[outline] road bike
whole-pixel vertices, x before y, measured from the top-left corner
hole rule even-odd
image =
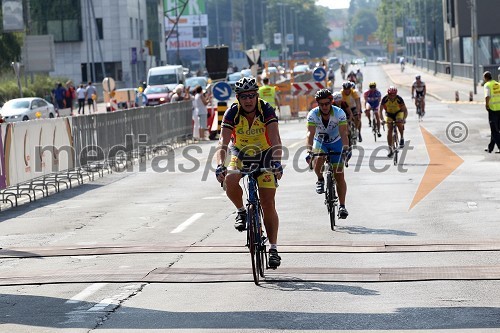
[[[392,140],[393,140],[392,144],[393,160],[393,164],[396,166],[398,163],[399,145],[399,135],[398,131],[397,124],[403,122],[400,120],[396,120],[398,121],[393,121],[392,128]]]
[[[423,121],[423,116],[424,118],[425,113],[422,109],[421,105],[422,103],[422,96],[418,95],[420,96],[416,96],[416,111],[418,118],[419,122],[422,121]]]
[[[353,119],[349,119],[348,121],[349,135],[349,146],[355,146],[357,145],[358,135],[358,130]]]
[[[265,269],[269,269],[268,260],[268,255],[266,247],[267,239],[263,232],[263,214],[258,194],[258,188],[257,177],[264,172],[274,172],[274,169],[262,168],[257,166],[246,167],[241,170],[228,170],[227,173],[238,173],[242,175],[244,180],[244,187],[247,194],[246,215],[247,245],[251,258],[253,278],[256,285],[259,285],[260,279],[265,277]]]
[[[311,159],[309,163],[309,168],[312,169],[313,167],[313,161],[315,157],[322,156],[326,157],[324,162],[323,169],[324,179],[326,180],[325,195],[325,203],[329,215],[330,221],[331,230],[333,231],[336,223],[336,217],[339,217],[338,212],[338,207],[339,203],[337,194],[336,193],[336,183],[334,175],[334,165],[329,162],[329,156],[336,155],[341,155],[342,153],[330,151],[326,153],[310,153]],[[347,159],[342,158],[347,168],[348,164]]]

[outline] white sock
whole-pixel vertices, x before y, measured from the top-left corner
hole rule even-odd
[[[270,249],[272,249],[277,250],[277,244],[270,244]]]
[[[237,212],[244,212],[246,210],[244,206],[242,207],[237,209]]]

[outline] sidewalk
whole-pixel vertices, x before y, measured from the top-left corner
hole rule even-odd
[[[420,74],[422,79],[426,85],[428,95],[444,102],[454,103],[456,90],[459,92],[459,103],[484,104],[483,86],[477,85],[477,94],[473,96],[473,101],[469,103],[469,94],[474,92],[473,81],[468,79],[455,77],[452,81],[449,75],[440,74],[434,75],[433,70],[427,71],[427,68],[422,68],[410,65],[406,65],[404,72],[401,72],[399,64],[387,64],[382,67],[391,80],[398,86],[405,87],[411,92],[411,86],[417,74]]]

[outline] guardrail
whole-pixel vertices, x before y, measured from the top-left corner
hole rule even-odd
[[[106,169],[109,173],[116,168],[132,163],[134,159],[145,159],[174,144],[189,139],[192,135],[192,101],[186,101],[151,107],[136,108],[114,112],[63,118],[34,120],[25,122],[2,124],[0,128],[0,202],[17,205],[19,197],[26,197],[31,201],[47,196],[51,191],[58,192],[62,186],[70,189],[74,182],[82,183],[85,178],[94,179],[94,174],[102,175]]]

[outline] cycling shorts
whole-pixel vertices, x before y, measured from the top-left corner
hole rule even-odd
[[[378,112],[379,108],[379,106],[373,107],[370,103],[366,103],[365,108],[367,110],[373,111],[374,112]]]
[[[356,117],[358,114],[357,108],[356,107],[352,107],[354,108],[351,108],[351,111],[353,115],[353,117]]]
[[[414,97],[421,97],[423,100],[424,96],[424,92],[422,91],[418,92],[420,91],[414,91],[416,92],[416,96]]]
[[[227,169],[236,169],[240,170],[244,167],[252,167],[257,163],[259,168],[270,168],[272,159],[272,149],[267,150],[263,151],[254,156],[249,156],[240,154],[239,155],[232,155]],[[265,188],[276,189],[278,186],[277,181],[275,175],[271,172],[267,172],[260,174],[257,178],[258,188]]]
[[[404,120],[404,112],[400,110],[395,113],[390,113],[386,112],[386,121],[387,123],[391,123],[398,120]]]
[[[343,166],[342,159],[342,154],[341,156],[343,146],[342,144],[342,140],[339,140],[335,142],[331,143],[325,143],[321,141],[315,139],[313,143],[313,153],[317,153],[338,152],[340,154],[336,155],[330,155],[329,158],[329,162],[335,166]]]

